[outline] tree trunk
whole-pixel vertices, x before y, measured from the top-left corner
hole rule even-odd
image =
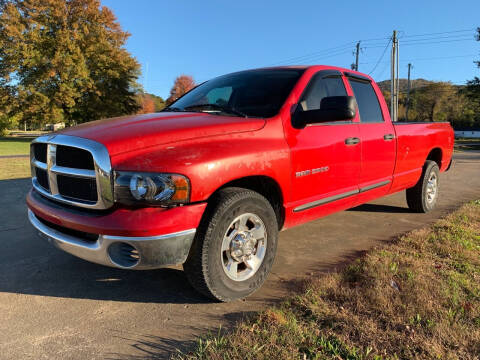
[[[434,112],[436,104],[436,102],[434,102],[431,107],[429,118],[430,123],[431,122],[434,122]]]

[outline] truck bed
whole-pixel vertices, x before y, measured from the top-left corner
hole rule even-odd
[[[445,171],[448,167],[450,163],[453,151],[454,133],[448,122],[396,122],[394,125],[397,141],[396,161],[391,192],[392,192],[413,186],[418,180],[421,174],[423,165],[428,156],[438,157],[440,164],[440,171]],[[444,144],[441,148],[438,144]]]

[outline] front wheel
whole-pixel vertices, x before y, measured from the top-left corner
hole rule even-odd
[[[207,208],[207,212],[198,230],[188,258],[183,267],[190,282],[195,289],[208,297],[222,301],[230,301],[246,297],[259,288],[265,280],[273,264],[276,251],[278,234],[278,224],[275,213],[271,205],[262,195],[250,190],[239,188],[226,188],[216,194]]]
[[[415,186],[406,190],[406,197],[409,208],[415,212],[422,213],[426,213],[432,210],[435,206],[438,198],[439,188],[439,168],[436,162],[427,160],[424,165],[422,175],[421,177]]]

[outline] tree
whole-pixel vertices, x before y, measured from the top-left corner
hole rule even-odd
[[[166,104],[164,99],[161,97],[153,94],[149,94],[151,97],[154,103],[155,107],[155,111],[160,111],[165,108]]]
[[[457,90],[451,83],[445,82],[436,82],[415,90],[412,93],[412,108],[414,108],[417,115],[417,121],[449,121],[446,110],[446,106],[449,102],[454,101],[457,95]]]
[[[151,95],[146,93],[144,94],[139,95],[140,108],[138,112],[138,113],[143,114],[152,113],[156,111],[155,107],[155,103]]]
[[[137,87],[136,81],[140,73],[140,67],[136,60],[125,50],[124,46],[129,34],[122,30],[113,13],[106,7],[101,7],[99,0],[10,0],[0,3],[0,97],[5,93],[10,105],[9,115],[18,114],[21,120],[38,125],[46,123],[63,121],[75,123],[132,113],[138,109],[135,93]],[[5,111],[5,107],[0,100],[0,112]]]
[[[173,102],[190,90],[194,87],[195,87],[195,82],[192,76],[186,75],[179,75],[175,80],[171,90],[170,91],[170,96],[167,100],[168,105],[169,104]]]
[[[152,94],[142,92],[138,94],[137,99],[138,105],[139,103],[139,108],[138,113],[140,114],[156,112],[161,111],[165,106],[165,102],[162,97]]]

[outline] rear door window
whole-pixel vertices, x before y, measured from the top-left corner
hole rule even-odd
[[[322,73],[318,75],[315,75],[309,84],[305,93],[302,97],[300,104],[303,111],[319,109],[321,101],[324,97],[335,96],[345,96],[347,95],[345,87],[342,78],[338,76],[332,77],[322,77]]]
[[[353,90],[358,106],[360,118],[360,123],[379,123],[384,121],[382,113],[378,99],[374,90],[371,83],[366,81],[358,81],[354,79],[349,79],[350,84]]]

